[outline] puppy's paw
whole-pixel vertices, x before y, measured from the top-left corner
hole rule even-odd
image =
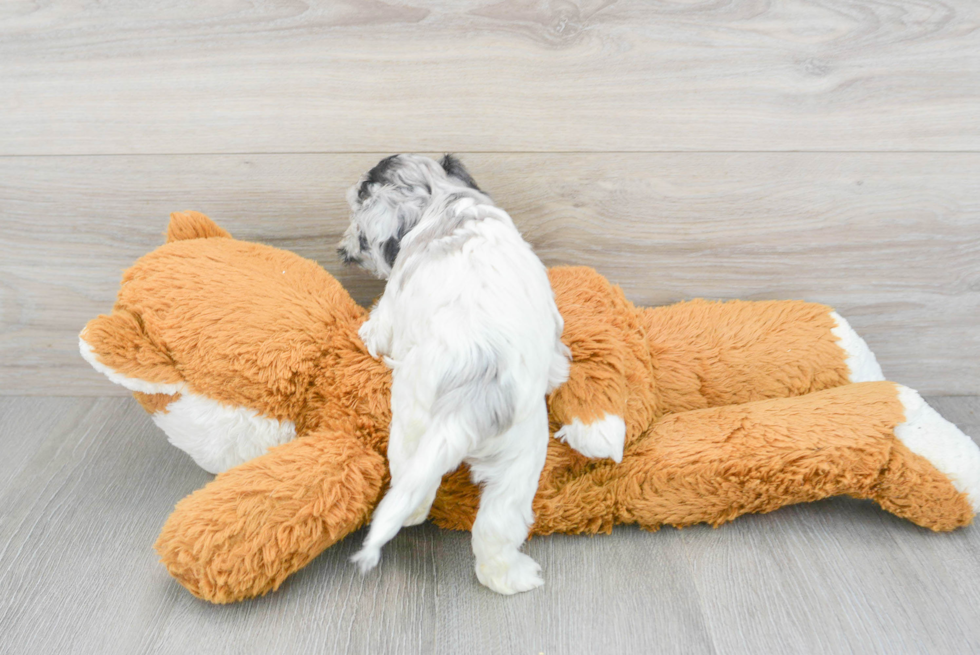
[[[357,565],[361,574],[365,574],[369,571],[377,566],[380,560],[381,553],[379,548],[365,545],[362,549],[351,557],[351,561]]]
[[[381,337],[378,321],[368,319],[359,327],[358,334],[371,356],[376,359],[379,357],[379,353],[383,354],[384,348],[384,343]]]
[[[508,595],[524,592],[543,586],[544,582],[541,576],[541,566],[528,555],[519,552],[515,552],[506,557],[500,557],[485,561],[478,560],[475,568],[478,579],[481,583],[497,593]]]
[[[626,431],[625,423],[622,417],[615,415],[605,414],[603,418],[586,425],[579,418],[574,418],[572,423],[565,425],[555,433],[555,437],[568,444],[577,451],[589,458],[610,458],[618,463],[622,461]]]

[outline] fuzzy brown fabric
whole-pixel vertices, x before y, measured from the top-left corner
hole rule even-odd
[[[181,394],[149,394],[138,392],[133,392],[133,395],[148,414],[167,413],[169,404],[179,399]]]
[[[628,431],[623,461],[589,460],[553,438],[535,501],[534,534],[608,532],[616,523],[637,523],[648,529],[705,522],[716,526],[747,512],[767,512],[783,506],[843,494],[874,500],[887,510],[936,531],[969,524],[974,511],[945,475],[896,440],[893,427],[905,420],[894,383],[848,384],[844,354],[830,331],[834,324],[828,306],[799,302],[688,302],[652,309],[637,308],[591,268],[558,267],[549,271],[573,360],[569,381],[550,397],[552,430],[577,417],[586,423],[607,413],[623,415]],[[182,382],[196,394],[296,423],[297,439],[224,473],[177,505],[155,545],[169,572],[196,596],[221,604],[268,593],[326,548],[367,522],[387,483],[386,452],[390,385],[389,370],[368,355],[356,332],[368,315],[331,276],[315,263],[288,252],[235,240],[201,213],[174,213],[165,244],[127,270],[113,313],[92,320],[82,334],[102,363],[125,375],[156,383]],[[461,530],[471,527],[479,496],[464,467],[446,477],[429,515],[439,526]],[[136,395],[148,412],[163,411],[176,396]]]

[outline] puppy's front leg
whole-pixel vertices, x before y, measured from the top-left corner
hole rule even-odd
[[[362,324],[358,331],[359,336],[365,345],[370,355],[375,358],[390,354],[393,334],[393,325],[391,319],[391,313],[389,309],[389,303],[385,302],[385,297],[383,295],[371,312],[369,319]]]

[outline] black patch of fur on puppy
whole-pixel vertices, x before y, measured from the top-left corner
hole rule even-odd
[[[459,180],[469,187],[482,193],[482,191],[477,185],[475,181],[461,162],[460,160],[451,154],[446,154],[439,163],[448,176],[453,177]]]
[[[369,246],[367,239],[363,234],[360,234],[358,238],[358,248],[359,252],[356,256],[350,252],[343,246],[338,248],[337,252],[342,261],[343,264],[360,264],[361,262],[360,254],[365,252]]]
[[[353,264],[359,260],[355,257],[351,256],[351,255],[345,248],[341,247],[337,249],[337,254],[341,259],[343,264],[348,265]]]
[[[386,241],[383,247],[383,255],[385,260],[389,267],[393,267],[399,251],[400,249],[400,238],[392,237]]]
[[[398,155],[396,154],[383,159],[369,171],[366,178],[358,190],[358,199],[363,202],[369,195],[369,185],[387,182],[385,175],[394,163]]]

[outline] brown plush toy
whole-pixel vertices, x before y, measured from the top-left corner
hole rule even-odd
[[[913,390],[885,381],[864,342],[828,306],[799,302],[686,302],[659,308],[638,308],[591,268],[558,267],[549,271],[573,360],[570,379],[549,398],[552,432],[567,424],[584,428],[620,416],[627,430],[623,461],[589,460],[552,438],[534,505],[533,534],[607,532],[618,523],[637,523],[648,530],[706,522],[716,526],[740,515],[843,494],[875,500],[884,509],[935,531],[968,525],[980,501],[980,448],[925,404]],[[176,505],[155,546],[170,573],[194,595],[221,604],[267,593],[325,549],[367,522],[387,483],[386,451],[390,375],[384,364],[369,357],[356,332],[368,313],[318,264],[267,246],[237,241],[200,213],[186,212],[172,215],[167,244],[145,256],[126,272],[113,312],[90,321],[79,338],[83,356],[96,368],[131,391],[177,446],[218,477]],[[464,468],[446,476],[429,516],[438,526],[468,530],[480,496]]]

